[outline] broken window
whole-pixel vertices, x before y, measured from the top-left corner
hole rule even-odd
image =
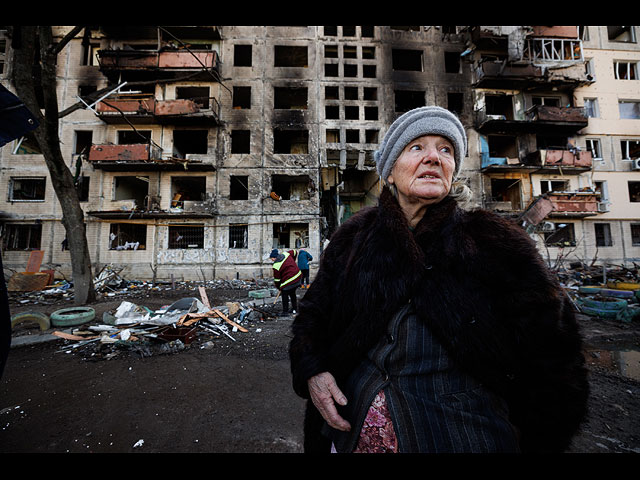
[[[78,195],[79,201],[83,202],[88,200],[90,180],[90,176],[86,176],[82,175],[84,176],[79,176],[75,183],[76,190]]]
[[[358,87],[344,87],[344,99],[347,100],[358,100]]]
[[[616,79],[623,80],[638,80],[637,64],[636,62],[618,61],[614,61],[614,75]]]
[[[462,114],[464,110],[463,93],[455,92],[447,92],[447,108],[452,112],[458,115]]]
[[[365,120],[372,121],[378,120],[378,107],[372,106],[365,106],[364,109]]]
[[[209,87],[202,87],[191,86],[187,87],[176,87],[176,99],[192,100],[197,105],[199,109],[208,109],[210,104],[210,94]]]
[[[240,248],[244,249],[248,248],[248,225],[244,224],[230,224],[229,229],[229,248]]]
[[[307,88],[303,87],[274,87],[274,109],[297,109],[306,110],[308,101]]]
[[[360,134],[359,130],[355,129],[346,129],[345,134],[346,143],[360,143]]]
[[[635,246],[640,246],[640,224],[632,224],[630,225],[631,229],[632,245]]]
[[[601,246],[605,247],[613,245],[611,234],[610,223],[594,223],[594,227],[596,242],[596,246],[600,247]]]
[[[122,145],[139,144],[148,144],[151,140],[151,131],[145,130],[127,130],[123,131],[117,131],[118,144]]]
[[[178,226],[169,226],[168,231],[169,234],[168,249],[200,249],[204,248],[204,225],[180,225]]]
[[[339,75],[339,68],[338,64],[325,64],[325,76],[328,77],[338,77]]]
[[[364,87],[363,90],[363,99],[369,101],[373,101],[377,100],[377,88],[375,87]]]
[[[549,192],[563,192],[568,190],[568,182],[559,180],[540,180],[541,195]]]
[[[326,105],[325,108],[325,118],[328,119],[339,119],[339,106],[335,105]]]
[[[640,101],[630,100],[619,100],[619,111],[621,119],[640,119]]]
[[[373,37],[374,35],[374,26],[361,26],[361,36],[364,37]]]
[[[375,59],[375,47],[367,47],[363,46],[362,49],[362,58],[365,59]]]
[[[622,160],[631,160],[640,159],[640,140],[621,140],[621,144]]]
[[[585,144],[586,142],[586,149],[591,152],[593,160],[602,160],[602,153],[600,141],[599,139],[586,139]]]
[[[325,89],[325,100],[338,100],[339,98],[339,88],[336,86],[326,86]]]
[[[575,246],[575,235],[574,224],[570,223],[554,223],[555,230],[551,232],[544,232],[544,241],[547,246],[566,247],[571,246]]]
[[[364,78],[375,78],[376,76],[376,65],[363,65],[362,68],[362,73]]]
[[[231,133],[231,154],[250,154],[250,130],[233,130]]]
[[[344,64],[343,67],[343,73],[344,77],[351,78],[357,77],[357,69],[358,69],[357,65],[351,64]]]
[[[560,107],[560,98],[553,96],[532,96],[532,105],[542,105],[556,107]]]
[[[171,178],[171,196],[172,200],[171,207],[176,208],[185,208],[185,202],[200,202],[206,199],[206,177],[202,176],[175,176]]]
[[[88,154],[89,151],[92,144],[92,131],[75,131],[75,143],[74,154],[78,155],[83,154]]]
[[[186,155],[191,154],[206,154],[208,151],[208,130],[173,130],[173,155],[178,158],[186,158]]]
[[[445,70],[446,73],[456,73],[454,74],[460,73],[460,52],[444,52]]]
[[[112,250],[146,250],[146,242],[147,224],[117,223],[112,223],[110,226],[109,249]]]
[[[326,143],[340,143],[340,130],[338,129],[327,129],[326,132]]]
[[[394,91],[395,109],[396,112],[405,112],[416,108],[425,106],[425,91],[418,91],[396,90]]]
[[[302,130],[274,129],[273,135],[274,143],[274,153],[279,154],[308,154],[308,130]]]
[[[287,175],[272,175],[272,191],[276,193],[280,198],[282,200],[309,200],[310,196],[310,177],[306,175],[291,176]]]
[[[356,34],[356,27],[354,26],[342,26],[342,35],[345,36],[355,36]]]
[[[511,210],[520,210],[522,205],[521,192],[521,183],[519,179],[503,179],[491,178],[491,197],[493,202],[509,202]]]
[[[591,118],[595,118],[599,117],[599,114],[597,98],[583,98],[584,106],[584,112],[587,117]]]
[[[614,42],[635,43],[635,35],[633,26],[607,26],[608,40]]]
[[[338,58],[338,46],[336,45],[325,45],[324,48],[324,57],[327,58]]]
[[[345,106],[344,109],[345,116],[345,120],[359,120],[359,107],[357,106]]]
[[[492,158],[519,158],[515,136],[503,135],[489,135],[488,138],[489,156]]]
[[[309,234],[308,223],[273,223],[273,248],[282,249],[309,247]]]
[[[230,200],[248,200],[248,176],[242,176],[230,175]]]
[[[378,143],[379,135],[379,130],[373,129],[369,129],[365,130],[365,142],[368,143],[372,144],[376,144]]]
[[[26,250],[39,250],[41,246],[42,225],[39,223],[37,224],[5,224],[3,235],[3,250],[7,251]]]
[[[423,69],[422,58],[423,54],[422,50],[396,49],[392,49],[392,66],[393,70],[414,71],[422,71]]]
[[[142,209],[146,202],[148,194],[149,177],[135,176],[116,176],[114,179],[113,201],[128,200],[134,200],[137,207]]]
[[[552,150],[564,150],[567,146],[569,144],[567,136],[561,135],[546,134],[546,135],[540,134],[536,136],[536,143],[539,150],[545,149]]]
[[[337,26],[323,26],[323,31],[325,36],[337,36]]]
[[[252,67],[252,45],[234,45],[234,66],[239,67]]]
[[[274,67],[308,67],[308,48],[305,46],[274,46]]]
[[[495,95],[487,94],[485,97],[485,110],[487,116],[495,116],[505,120],[513,120],[513,95]]]
[[[629,181],[628,184],[628,189],[630,202],[640,202],[640,182],[636,181]]]
[[[234,86],[233,89],[233,105],[232,105],[234,109],[251,109],[251,86]]]
[[[45,195],[46,177],[11,177],[9,184],[9,201],[45,201]]]
[[[343,45],[343,58],[348,58],[353,59],[357,58],[357,46],[347,45]]]

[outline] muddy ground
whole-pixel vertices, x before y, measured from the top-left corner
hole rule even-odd
[[[287,351],[292,317],[275,315],[282,303],[278,300],[277,311],[270,300],[262,307],[269,315],[243,323],[248,332],[232,332],[233,340],[224,335],[216,336],[203,331],[188,345],[146,349],[122,345],[71,350],[67,347],[76,343],[60,339],[12,348],[0,385],[0,452],[80,452],[117,453],[134,452],[297,453],[302,451],[303,401],[292,392]],[[640,453],[640,382],[638,378],[640,339],[640,325],[579,315],[585,341],[585,355],[590,371],[591,394],[589,416],[569,451],[576,453]],[[101,299],[93,304],[98,325],[104,311],[112,311],[124,300],[156,310],[184,297],[198,297],[197,285],[151,290],[143,288]],[[72,305],[72,300],[11,294],[11,314],[26,311],[52,312]],[[205,286],[211,305],[221,305],[228,301],[248,301],[248,290],[259,286]],[[51,333],[57,328],[42,333],[37,324],[26,322],[14,327],[14,339]]]

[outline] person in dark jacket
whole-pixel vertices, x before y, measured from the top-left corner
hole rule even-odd
[[[312,255],[307,251],[301,248],[298,252],[297,263],[300,270],[302,274],[302,283],[301,288],[308,288],[310,283],[309,278],[309,262],[313,261]]]
[[[273,272],[275,285],[280,291],[282,296],[283,310],[284,315],[289,313],[289,300],[291,300],[292,308],[292,313],[296,315],[298,306],[297,301],[296,291],[300,284],[302,275],[294,259],[293,252],[289,251],[281,253],[276,249],[273,249],[269,257],[273,262]]]
[[[304,426],[304,452],[564,452],[586,414],[588,384],[579,330],[569,298],[544,263],[531,238],[514,222],[482,209],[465,210],[458,204],[470,194],[458,177],[466,150],[466,133],[456,116],[438,107],[425,107],[406,112],[391,125],[374,157],[384,185],[377,206],[366,208],[354,215],[335,232],[321,258],[318,274],[300,303],[300,310],[292,325],[290,354],[293,388],[298,395],[307,399]]]

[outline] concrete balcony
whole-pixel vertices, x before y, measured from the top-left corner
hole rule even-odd
[[[537,165],[541,168],[537,173],[572,173],[579,174],[591,170],[593,163],[592,153],[590,151],[574,150],[564,150],[542,149],[530,154],[527,158],[527,163],[531,165]]]
[[[550,217],[581,218],[597,215],[599,212],[598,204],[600,195],[594,192],[577,192],[551,192],[546,194],[545,197],[550,200],[553,206],[553,210],[549,215]]]
[[[95,168],[107,171],[147,171],[170,170],[183,171],[187,170],[194,171],[211,171],[215,170],[213,158],[209,156],[196,154],[192,155],[187,154],[186,158],[163,157],[161,149],[155,145],[148,143],[144,144],[133,144],[117,145],[107,144],[91,146],[87,160]]]
[[[157,100],[151,96],[144,97],[124,95],[106,99],[97,104],[96,110],[100,118],[108,124],[125,124],[130,122],[136,124],[148,124],[152,123],[167,124],[220,124],[220,103],[213,97],[205,99],[207,108],[201,106],[202,99]]]

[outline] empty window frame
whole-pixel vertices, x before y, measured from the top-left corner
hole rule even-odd
[[[248,249],[248,224],[229,224],[229,248],[238,249]]]
[[[519,158],[517,144],[516,136],[504,135],[490,135],[487,137],[489,152],[489,156],[492,158]]]
[[[294,176],[286,175],[272,175],[272,191],[276,193],[280,198],[282,200],[309,200],[310,196],[310,187],[311,181],[309,175],[298,175]]]
[[[583,102],[584,104],[584,111],[586,116],[590,118],[599,118],[599,110],[597,98],[584,98]]]
[[[640,224],[631,224],[630,226],[631,230],[631,234],[632,244],[634,246],[640,246]]]
[[[248,176],[230,175],[230,191],[229,200],[247,200],[249,195],[248,186]]]
[[[496,95],[486,94],[484,98],[485,100],[485,111],[488,116],[496,116],[506,120],[513,120],[514,116],[513,95]]]
[[[612,242],[610,223],[594,223],[594,230],[595,234],[596,246],[601,247],[613,246],[613,240]]]
[[[233,86],[233,103],[232,105],[234,109],[251,109],[251,86]]]
[[[8,251],[37,250],[41,248],[42,225],[38,223],[39,224],[5,224],[4,231],[2,236],[3,240],[3,250]]]
[[[326,143],[340,143],[340,130],[338,129],[327,129],[325,139],[326,137]]]
[[[447,92],[447,106],[448,110],[449,110],[457,115],[463,114],[464,110],[464,97],[463,93],[455,92]]]
[[[421,107],[426,105],[425,96],[426,91],[424,91],[394,90],[394,107],[396,112],[405,112],[415,108]]]
[[[422,50],[398,49],[392,49],[392,69],[398,71],[423,71],[423,54]]]
[[[171,178],[171,189],[172,207],[180,207],[184,208],[184,202],[187,201],[199,202],[206,199],[206,177],[202,176],[175,176]]]
[[[234,45],[234,67],[252,67],[252,45]]]
[[[619,100],[619,113],[621,119],[640,119],[640,101],[632,100]]]
[[[46,177],[11,177],[9,183],[9,192],[8,201],[35,201],[40,202],[45,200]]]
[[[273,248],[281,249],[309,247],[309,227],[308,223],[273,223]]]
[[[92,141],[92,130],[85,131],[81,130],[82,131],[74,131],[75,137],[75,141],[74,154],[79,155],[83,154],[87,155],[93,142]]]
[[[608,41],[614,42],[635,43],[636,41],[634,27],[632,26],[607,26]]]
[[[251,150],[250,147],[250,130],[233,130],[231,133],[231,154],[249,154]]]
[[[544,232],[544,241],[547,246],[565,247],[576,246],[575,235],[575,228],[573,223],[554,223],[555,229],[553,232]]]
[[[146,250],[146,244],[147,224],[117,223],[113,223],[110,225],[109,248],[111,250]]]
[[[518,179],[507,179],[491,178],[491,199],[495,202],[509,202],[512,210],[519,210],[522,208],[521,181]]]
[[[88,200],[89,193],[90,177],[82,175],[78,177],[75,183],[76,190],[78,194],[79,201],[83,202]]]
[[[629,181],[628,183],[629,201],[635,203],[640,202],[640,182],[638,181]]]
[[[122,145],[139,144],[146,144],[150,143],[151,139],[151,131],[147,130],[138,130],[134,131],[130,130],[125,130],[119,131],[117,133],[118,144]]]
[[[168,227],[168,249],[200,249],[204,248],[204,225],[173,225]]]
[[[541,194],[552,192],[563,192],[568,190],[568,181],[562,180],[540,180],[540,188]]]
[[[339,57],[338,50],[338,46],[336,45],[325,45],[324,48],[324,57],[327,58],[337,58]]]
[[[559,107],[561,104],[561,98],[554,96],[532,96],[532,105],[542,105],[546,106]]]
[[[306,110],[308,107],[308,95],[306,87],[274,87],[274,109],[289,109]]]
[[[633,160],[640,159],[640,140],[621,140],[621,151],[623,160]]]
[[[274,67],[308,67],[308,46],[274,46]]]
[[[274,154],[308,154],[309,146],[309,132],[305,130],[276,129],[273,130],[274,148]]]
[[[173,135],[173,155],[178,158],[186,158],[186,155],[191,154],[207,154],[208,150],[208,130],[174,130]]]
[[[586,149],[591,152],[593,160],[603,160],[602,153],[601,144],[599,139],[586,139],[585,144],[586,142]]]
[[[138,208],[142,208],[145,204],[149,191],[149,177],[143,176],[114,176],[113,191],[113,201],[128,200],[135,200],[135,203]]]
[[[637,62],[625,61],[614,61],[614,73],[615,79],[622,80],[638,80],[638,73]]]
[[[176,99],[191,100],[198,106],[201,110],[210,108],[210,91],[209,87],[187,86],[183,87],[176,87]]]
[[[461,64],[460,59],[460,52],[444,52],[444,56],[445,70],[446,73],[452,73],[457,74],[461,72],[460,68]]]

